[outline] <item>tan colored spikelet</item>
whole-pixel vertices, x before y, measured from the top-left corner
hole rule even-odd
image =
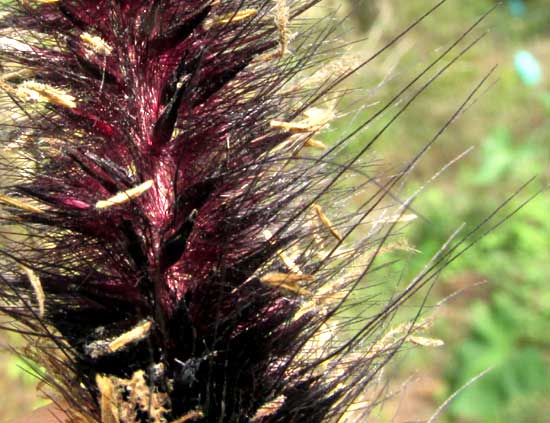
[[[43,213],[45,212],[41,209],[37,207],[16,199],[2,195],[0,195],[0,202],[6,204],[10,205],[17,208],[27,211],[35,213]]]
[[[111,341],[108,346],[109,352],[113,353],[123,348],[129,344],[145,339],[149,334],[152,328],[153,324],[151,321],[145,321],[128,331]]]
[[[290,9],[287,3],[287,0],[276,0],[275,14],[274,15],[275,24],[279,32],[279,57],[283,57],[288,51],[288,49],[292,35],[289,28],[290,14]]]
[[[53,87],[49,85],[30,80],[18,85],[16,90],[17,96],[26,101],[43,102],[47,102],[59,106],[71,109],[76,108],[76,98],[61,89]]]
[[[147,320],[140,323],[128,331],[113,339],[107,341],[103,340],[99,340],[92,342],[86,346],[89,356],[95,359],[105,355],[114,353],[121,350],[130,344],[141,341],[149,335],[153,325],[152,321]]]
[[[236,12],[232,12],[215,17],[206,21],[205,26],[209,30],[211,27],[236,23],[249,19],[257,15],[258,11],[255,9],[244,9]]]
[[[313,204],[311,207],[315,212],[317,216],[321,222],[339,242],[343,240],[343,238],[339,232],[335,227],[330,220],[326,215],[323,210],[321,206],[317,204]]]
[[[145,377],[145,372],[142,370],[137,370],[132,376],[131,380],[120,380],[120,385],[124,386],[130,394],[128,401],[130,410],[131,410],[136,406],[143,412],[149,413],[150,421],[154,423],[162,423],[166,421],[164,417],[168,410],[168,394],[152,391]]]
[[[251,423],[255,423],[260,421],[264,418],[274,415],[282,406],[287,399],[285,395],[281,395],[263,405],[258,409],[253,417],[250,421]]]
[[[163,392],[159,392],[155,389],[150,387],[143,370],[136,370],[130,379],[123,379],[112,376],[96,375],[96,383],[100,393],[99,404],[101,415],[101,423],[135,423],[137,420],[137,412],[140,411],[147,414],[151,423],[166,423],[166,415],[169,410],[169,395]]]
[[[96,203],[95,208],[98,209],[102,209],[111,207],[126,203],[140,196],[154,186],[154,180],[148,180],[143,183],[137,186],[124,191],[118,193],[112,197],[106,200],[101,200]]]
[[[34,291],[38,305],[39,309],[39,316],[44,318],[45,310],[45,295],[39,276],[31,269],[23,265],[19,264],[21,268],[26,275]]]
[[[96,374],[96,384],[100,393],[99,403],[102,423],[120,423],[118,415],[118,396],[113,381],[110,377],[99,374]]]
[[[112,53],[112,47],[107,44],[101,37],[92,35],[87,32],[83,32],[85,33],[80,34],[80,39],[93,51],[98,54],[106,56]]]
[[[313,276],[311,275],[287,273],[271,272],[260,277],[260,281],[265,284],[274,287],[284,289],[302,296],[310,296],[313,294],[308,290],[300,287],[299,282],[313,281]]]

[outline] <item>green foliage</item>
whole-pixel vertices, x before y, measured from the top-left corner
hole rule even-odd
[[[546,279],[550,272],[550,221],[549,217],[550,201],[543,192],[503,226],[481,239],[474,252],[467,254],[449,268],[446,278],[456,278],[474,268],[479,280],[485,279],[489,282],[491,291],[487,301],[478,300],[460,312],[469,316],[470,328],[465,341],[452,353],[446,373],[451,392],[458,389],[474,376],[489,367],[496,366],[492,372],[460,394],[450,406],[450,415],[494,422],[507,422],[522,409],[528,409],[532,398],[544,398],[550,377],[547,355],[550,350],[547,325],[550,320],[550,292]],[[487,192],[502,181],[521,178],[523,173],[542,172],[542,163],[534,146],[526,143],[515,148],[510,132],[498,127],[491,133],[482,150],[479,169],[463,168],[458,175],[463,184],[464,195],[451,202],[442,189],[433,190],[422,199],[420,209],[428,211],[426,224],[419,226],[415,236],[417,248],[428,254],[434,253],[445,240],[440,231],[442,227],[456,226],[457,204],[463,204],[458,210],[470,221],[494,207],[494,200],[489,197],[480,202],[475,192]],[[532,164],[528,169],[514,170],[514,164],[523,159]],[[544,407],[539,414],[530,408],[533,422],[542,421]]]
[[[413,225],[412,244],[422,253],[409,260],[408,273],[402,280],[409,280],[444,243],[449,235],[464,222],[475,225],[521,185],[535,175],[543,180],[549,177],[550,89],[547,79],[535,89],[523,85],[513,66],[514,52],[520,49],[532,50],[547,71],[550,62],[545,50],[550,42],[547,22],[550,11],[545,1],[527,1],[527,14],[523,18],[510,17],[507,7],[499,8],[490,21],[496,35],[490,43],[478,45],[470,55],[421,99],[418,105],[396,122],[377,151],[393,163],[403,163],[428,140],[452,111],[459,93],[466,91],[492,63],[500,63],[500,80],[468,114],[455,123],[440,142],[416,168],[411,182],[419,187],[439,168],[471,145],[477,145],[476,151],[424,192],[413,207],[423,216]],[[457,346],[447,352],[443,374],[449,389],[435,400],[439,403],[485,369],[495,367],[490,373],[460,393],[450,404],[448,416],[457,421],[494,422],[546,422],[550,411],[550,339],[547,334],[550,317],[550,196],[544,191],[499,228],[479,241],[477,245],[449,267],[436,289],[435,298],[466,286],[454,286],[451,282],[463,280],[487,281],[482,297],[477,289],[469,290],[459,306],[437,328],[439,338],[450,339],[459,330]],[[415,48],[401,58],[401,67],[408,69],[430,60],[426,53],[429,47],[437,48],[444,44],[468,22],[492,5],[494,1],[449,2],[427,27],[413,34]],[[411,17],[421,12],[425,2],[400,3],[400,15]],[[391,91],[405,80],[401,74],[393,75],[386,89]],[[428,368],[420,372],[436,374],[438,369]],[[437,26],[438,20],[455,24]],[[395,21],[396,28],[404,23]]]
[[[453,366],[449,366],[448,377],[454,389],[458,389],[472,377],[490,367],[495,366],[494,370],[467,389],[450,404],[450,415],[495,422],[508,422],[508,414],[513,412],[515,408],[524,406],[522,399],[533,397],[543,397],[548,388],[547,383],[550,373],[541,349],[523,342],[524,324],[517,315],[517,306],[511,298],[501,293],[494,296],[489,304],[478,302],[469,310],[474,323],[470,336],[455,352],[452,359]],[[542,415],[532,421],[541,421]]]
[[[24,360],[20,357],[14,355],[9,358],[8,363],[6,367],[8,377],[13,381],[18,381],[22,383],[28,387],[34,387],[37,382],[37,376],[36,371],[31,364]]]

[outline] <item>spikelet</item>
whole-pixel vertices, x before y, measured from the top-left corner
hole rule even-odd
[[[0,50],[3,75],[0,84],[4,92],[0,146],[5,156],[0,170],[6,178],[0,188],[1,226],[19,225],[23,239],[7,239],[0,247],[0,306],[33,341],[24,353],[45,367],[44,379],[68,405],[67,423],[175,423],[196,422],[315,423],[340,421],[395,351],[377,344],[396,309],[432,279],[453,256],[444,254],[407,287],[380,306],[355,318],[354,325],[343,331],[351,302],[367,310],[371,303],[356,297],[374,273],[373,261],[384,251],[397,223],[413,219],[409,213],[376,219],[378,209],[403,211],[409,205],[396,201],[393,191],[412,165],[397,176],[366,177],[357,184],[366,188],[364,205],[348,201],[356,194],[349,182],[352,175],[365,175],[366,154],[380,133],[343,162],[336,155],[368,122],[330,148],[313,138],[333,120],[337,84],[369,61],[330,64],[326,59],[335,49],[328,37],[337,27],[299,18],[318,1],[200,0],[27,0],[2,4]],[[394,121],[439,75],[410,94],[407,88],[378,113],[405,98]],[[442,64],[440,74],[454,64],[468,47]],[[424,346],[439,342],[415,336],[411,341]],[[304,147],[311,147],[313,157],[295,154]],[[293,36],[290,29],[301,23],[304,27]],[[478,86],[456,112],[464,110]],[[436,60],[447,58],[457,43]],[[327,214],[318,204],[331,204]]]

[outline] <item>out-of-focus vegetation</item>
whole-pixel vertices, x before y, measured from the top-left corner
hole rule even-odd
[[[421,217],[409,228],[410,243],[421,252],[406,259],[403,281],[410,279],[442,245],[450,234],[463,222],[477,223],[532,176],[539,176],[541,183],[533,183],[532,193],[549,180],[550,146],[550,10],[546,0],[510,0],[490,15],[483,27],[491,29],[490,33],[419,99],[417,103],[394,124],[375,148],[377,157],[398,170],[429,141],[466,95],[493,65],[500,65],[496,73],[499,80],[457,121],[451,126],[411,173],[404,198],[429,180],[441,167],[473,145],[475,150],[449,169],[423,192],[413,207]],[[550,342],[547,334],[550,317],[550,199],[547,193],[542,193],[502,226],[481,240],[477,246],[450,266],[434,288],[431,297],[434,301],[462,290],[436,311],[437,320],[431,334],[446,341],[446,347],[436,350],[411,352],[392,375],[400,384],[414,371],[421,378],[408,384],[408,394],[391,401],[381,413],[380,420],[401,422],[427,418],[447,397],[485,369],[495,367],[490,373],[457,395],[440,421],[459,422],[546,422],[550,413]],[[357,89],[338,107],[347,114],[322,135],[327,143],[353,128],[371,115],[376,106],[396,92],[484,12],[497,2],[489,0],[451,0],[390,50],[371,64],[350,85]],[[333,1],[342,14],[352,12],[352,25],[342,31],[349,40],[369,34],[364,42],[352,44],[347,48],[351,55],[368,56],[432,5],[436,0],[348,0],[348,7]],[[0,399],[0,421],[38,404],[35,396],[29,393],[36,386],[24,370],[25,364],[12,356],[4,355],[0,370],[0,392],[5,393]],[[528,52],[541,65],[541,80],[528,79],[517,60],[519,52]],[[382,118],[365,131],[344,153],[352,154],[364,140],[386,121]],[[14,342],[3,337],[3,344]]]
[[[496,64],[498,79],[463,116],[452,125],[414,169],[403,197],[425,183],[447,163],[472,145],[475,150],[450,168],[423,192],[413,206],[422,218],[410,226],[409,241],[421,252],[407,259],[404,281],[408,281],[445,242],[450,234],[465,221],[471,227],[488,214],[531,177],[538,177],[529,192],[534,193],[550,180],[550,8],[545,0],[520,1],[510,0],[494,11],[481,28],[491,29],[487,36],[470,51],[394,124],[376,147],[376,154],[397,170],[427,143],[485,73]],[[382,421],[414,421],[427,418],[446,398],[484,370],[492,368],[490,372],[457,395],[439,419],[454,422],[546,422],[550,413],[550,341],[547,334],[550,314],[550,198],[546,190],[495,231],[487,235],[471,250],[452,264],[437,283],[431,295],[433,302],[460,291],[434,312],[437,318],[432,333],[447,342],[446,347],[436,351],[414,351],[404,362],[404,368],[392,376],[402,381],[415,369],[420,379],[409,384],[406,395],[395,401],[397,405],[381,412]],[[385,77],[384,87],[371,95],[373,103],[389,97],[432,60],[477,18],[497,2],[487,0],[451,0],[396,46],[371,64],[369,70],[353,85],[372,88]],[[362,48],[373,51],[436,2],[387,0],[364,2],[349,0],[357,26],[369,29],[370,41],[351,47],[354,53]],[[369,117],[376,108],[365,107],[342,119],[333,132],[325,135],[328,140]],[[365,140],[383,125],[383,120],[363,133]],[[348,149],[350,154],[358,149],[359,141]],[[423,380],[431,387],[426,391]]]

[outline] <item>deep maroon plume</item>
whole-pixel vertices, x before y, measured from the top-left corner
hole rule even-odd
[[[338,97],[333,88],[366,62],[353,64],[345,58],[329,63],[338,46],[329,40],[339,23],[323,23],[304,15],[318,0],[21,0],[3,4],[0,20],[2,119],[0,294],[2,310],[15,320],[13,328],[27,336],[31,344],[21,353],[37,363],[36,372],[49,384],[54,400],[66,403],[69,423],[207,422],[296,423],[360,421],[376,404],[377,398],[364,390],[417,325],[383,334],[397,307],[438,273],[443,256],[402,292],[381,305],[360,292],[376,269],[372,261],[383,251],[403,247],[393,238],[395,225],[413,218],[391,191],[413,165],[387,177],[370,178],[372,168],[360,159],[379,135],[347,161],[335,158],[352,134],[330,149],[313,137],[327,125]],[[350,185],[351,175],[365,194],[349,201],[356,189]]]

